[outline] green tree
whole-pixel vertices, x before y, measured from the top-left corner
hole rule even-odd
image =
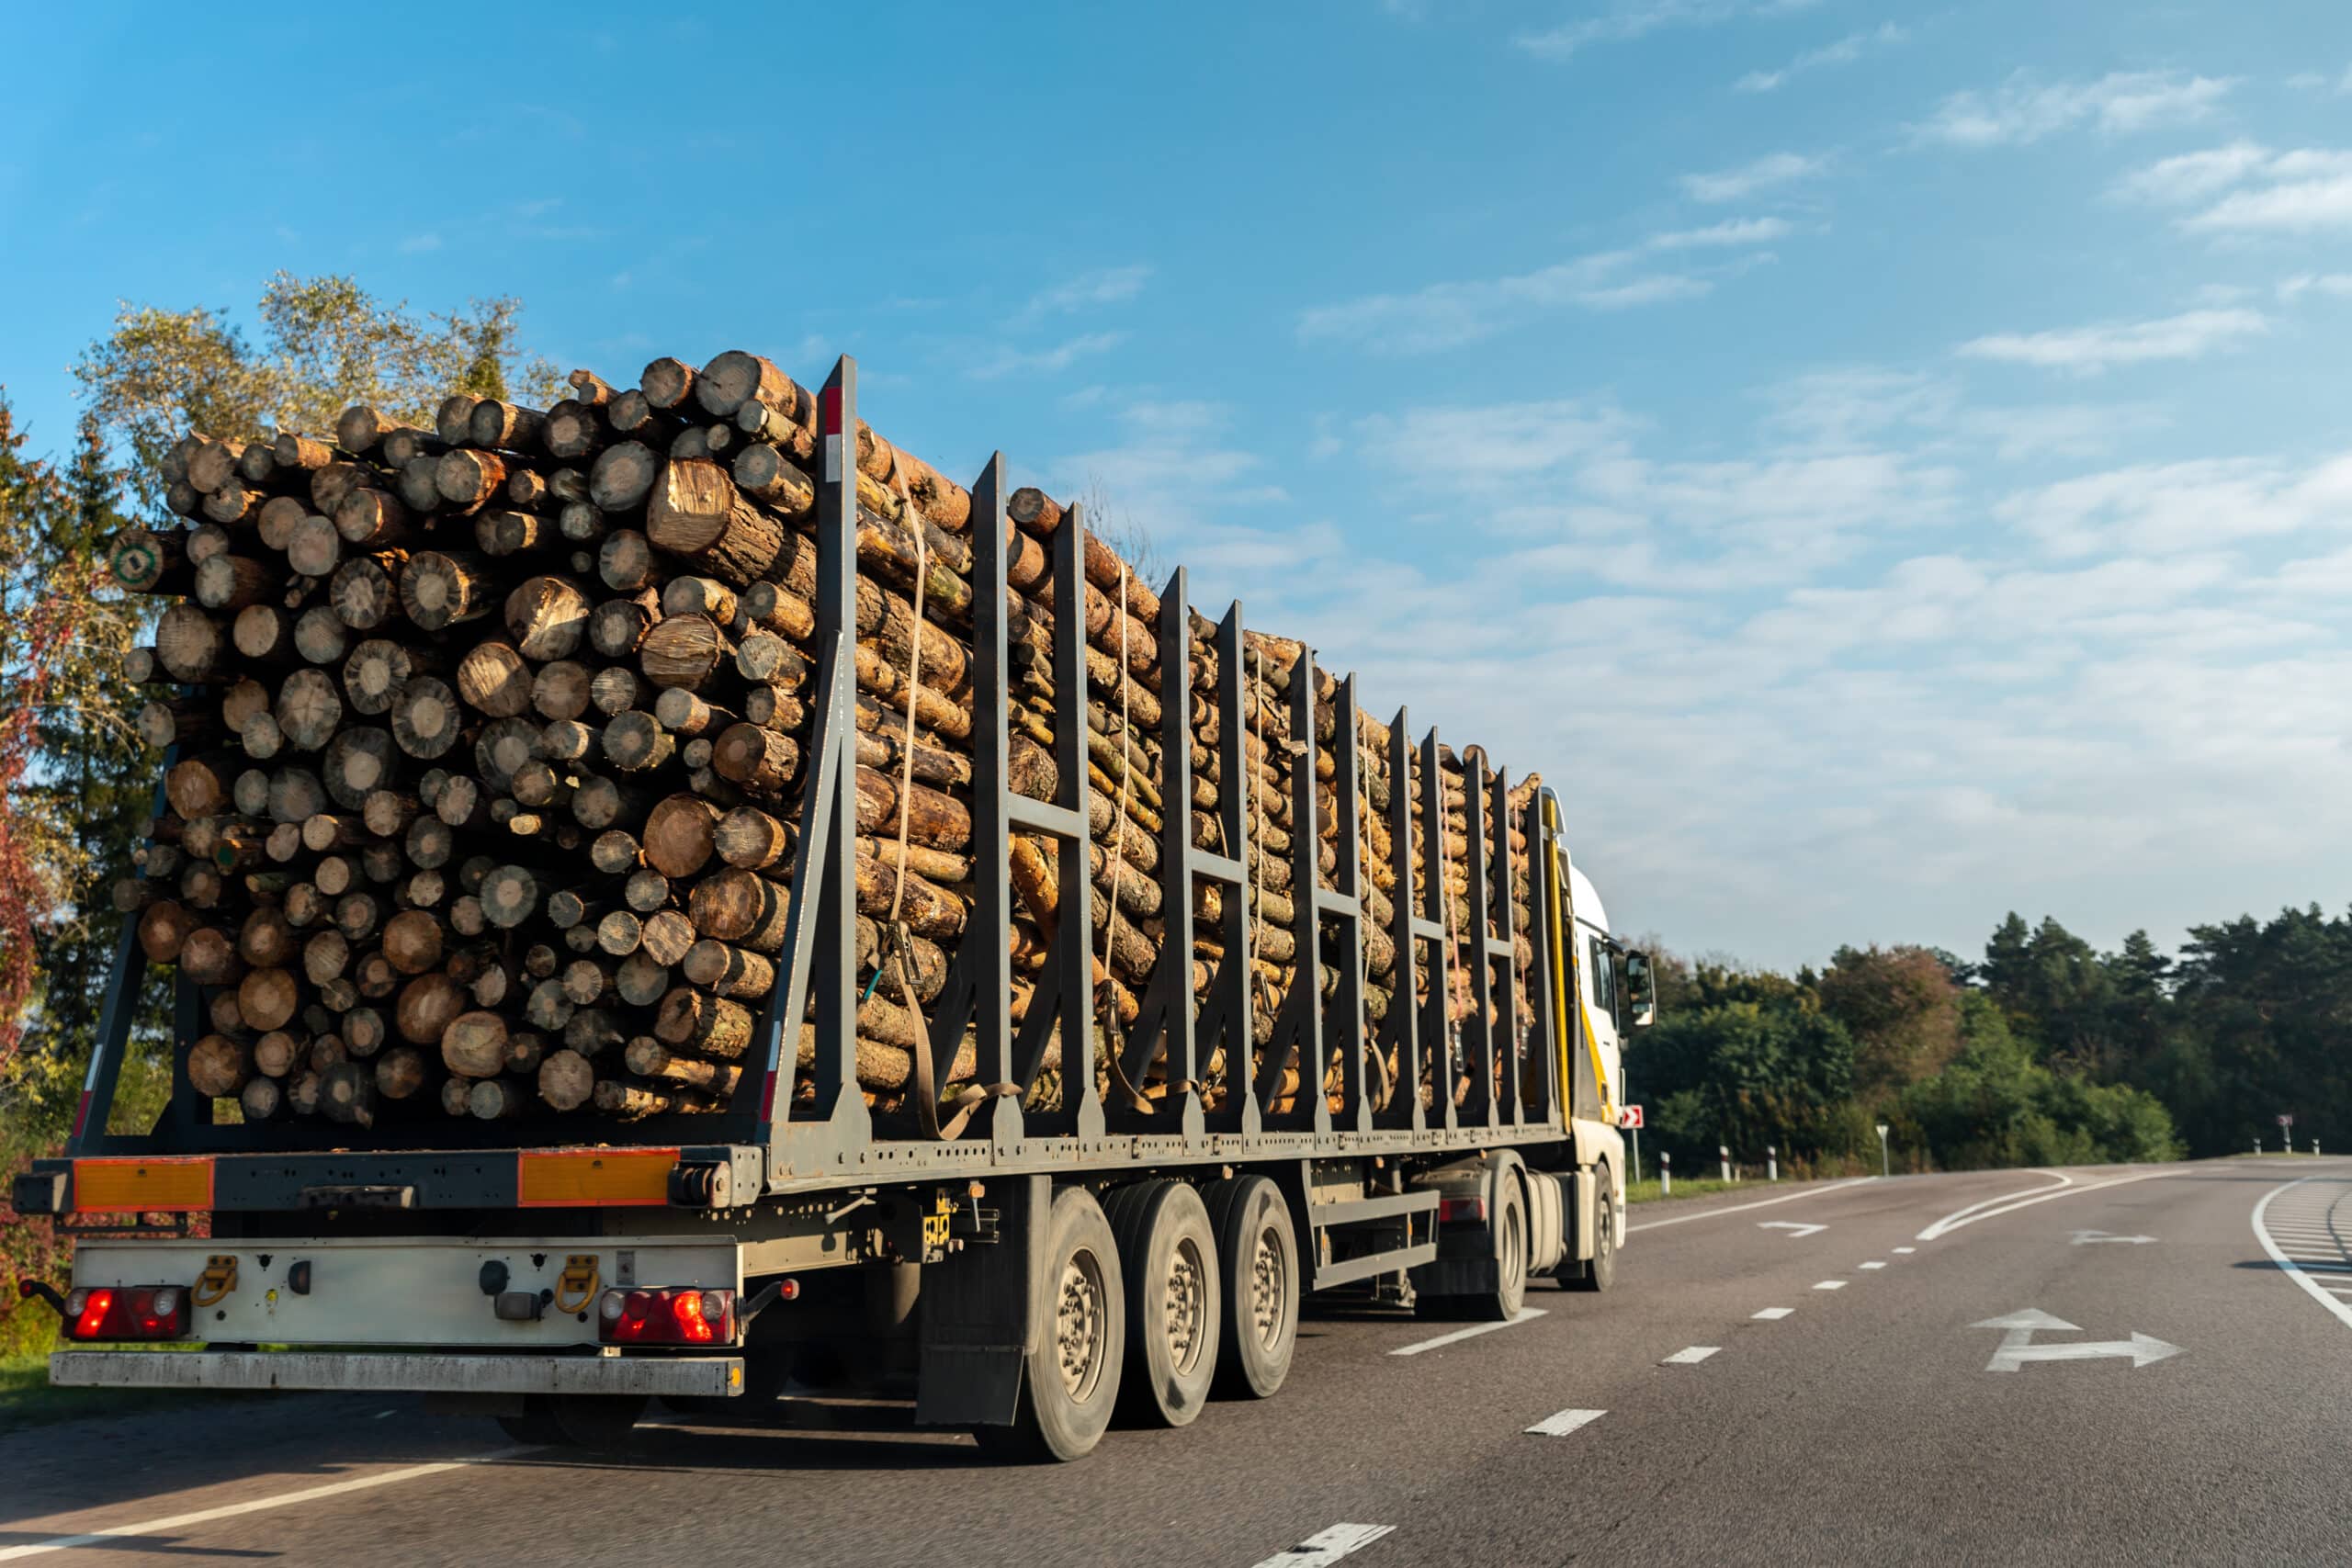
[[[1865,949],[1840,947],[1816,984],[1824,1010],[1845,1026],[1856,1043],[1856,1088],[1866,1104],[1882,1105],[1905,1086],[1940,1070],[1959,1050],[1960,992],[1949,969],[1931,951],[1912,945],[1883,949],[1874,945]]]
[[[520,304],[510,297],[473,301],[463,312],[413,314],[404,301],[380,301],[346,276],[303,277],[282,272],[270,278],[257,306],[262,339],[256,347],[222,312],[203,307],[181,310],[122,303],[110,332],[90,346],[74,367],[89,408],[108,437],[123,444],[132,458],[130,487],[152,516],[164,513],[155,468],[169,446],[189,430],[244,435],[274,426],[328,434],[344,408],[365,402],[393,417],[429,427],[438,401],[456,390],[544,404],[565,395],[553,367],[543,359],[522,360],[517,340]]]

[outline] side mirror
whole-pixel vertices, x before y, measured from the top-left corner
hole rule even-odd
[[[1649,955],[1638,950],[1628,950],[1625,954],[1625,971],[1629,1006],[1628,1012],[1630,1024],[1636,1028],[1647,1027],[1656,1021],[1657,1003],[1655,975]]]

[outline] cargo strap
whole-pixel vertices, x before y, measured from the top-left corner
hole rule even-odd
[[[909,1056],[918,1124],[926,1137],[943,1142],[960,1136],[978,1107],[990,1098],[1018,1095],[1019,1086],[1008,1083],[970,1087],[956,1095],[954,1114],[943,1124],[929,1024],[913,985],[914,967],[911,933],[901,915],[910,846],[911,794],[924,612],[929,564],[924,521],[912,503],[902,475],[895,475],[905,524],[915,541],[916,570],[907,682],[906,721],[902,736],[894,886],[889,911],[882,927],[884,948],[865,993],[869,998],[885,971],[893,973],[902,1002],[915,1022]]]

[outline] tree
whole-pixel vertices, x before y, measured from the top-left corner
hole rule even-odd
[[[1949,969],[1931,951],[1913,945],[1884,949],[1873,945],[1863,950],[1841,946],[1817,985],[1824,1010],[1845,1026],[1856,1043],[1856,1088],[1866,1104],[1881,1105],[1905,1086],[1939,1071],[1960,1049],[1959,990]]]
[[[130,450],[132,490],[152,515],[164,513],[155,467],[170,445],[189,430],[248,435],[272,426],[330,434],[342,410],[355,403],[369,403],[392,417],[429,427],[436,403],[456,390],[544,404],[566,395],[553,367],[540,358],[518,363],[518,302],[509,297],[474,301],[462,312],[413,315],[405,301],[381,302],[346,276],[303,277],[280,271],[266,286],[258,306],[263,342],[255,348],[222,313],[204,307],[179,311],[122,303],[110,333],[92,344],[74,367],[102,431]]]

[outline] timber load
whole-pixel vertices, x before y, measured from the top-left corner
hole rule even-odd
[[[123,588],[168,599],[127,673],[147,690],[137,729],[167,758],[141,872],[115,888],[145,961],[175,966],[196,1005],[175,1069],[220,1122],[326,1118],[348,1142],[431,1144],[435,1118],[504,1122],[518,1145],[596,1142],[598,1122],[718,1111],[766,1089],[767,1036],[781,1019],[825,670],[817,503],[825,445],[819,399],[764,357],[729,351],[701,366],[658,358],[626,386],[575,370],[570,397],[546,409],[455,393],[424,427],[355,406],[330,431],[188,434],[163,463],[172,524],[123,530],[109,560]],[[1410,748],[1296,642],[1218,623],[1148,585],[1064,502],[1034,487],[1002,496],[1002,702],[981,702],[974,491],[859,422],[839,448],[854,469],[854,735],[839,753],[853,778],[855,1081],[877,1122],[931,1128],[989,1093],[1055,1111],[1087,1095],[1141,1113],[1180,1093],[1212,1112],[1253,1090],[1278,1115],[1358,1083],[1373,1105],[1462,1103],[1475,1089],[1464,1023],[1518,1032],[1493,1056],[1497,1097],[1529,1029],[1535,779],[1502,782],[1477,749]],[[982,715],[1003,714],[1005,791],[1043,804],[1070,797],[1069,759],[1085,772],[1083,840],[1013,826],[1004,844],[1011,1017],[1018,1023],[1055,991],[1047,968],[1076,874],[1089,884],[1092,1049],[1075,1051],[1060,1012],[1025,1084],[991,1084],[976,1050],[925,1049],[958,954],[984,919],[974,860]],[[1239,1003],[1184,1076],[1162,1049],[1128,1050],[1157,993],[1204,1009],[1220,994]],[[1057,691],[1055,561],[1075,563],[1083,631],[1083,735]],[[1319,1039],[1283,1030],[1301,975],[1324,976]],[[1222,880],[1188,874],[1167,851],[1184,840],[1238,872]],[[1396,1013],[1421,1019],[1419,1051],[1398,1051]],[[808,1029],[785,1098],[809,1093]],[[1318,893],[1359,913],[1325,926]],[[1302,931],[1328,962],[1302,965]]]

